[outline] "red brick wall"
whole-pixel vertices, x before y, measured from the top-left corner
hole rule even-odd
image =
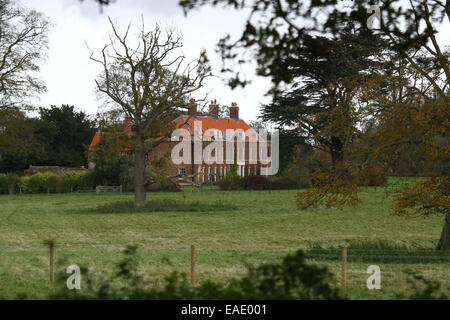
[[[169,142],[165,142],[157,146],[149,155],[149,161],[157,160],[167,155],[167,174],[170,176],[177,176],[180,168],[186,168],[186,176],[190,176],[198,172],[199,165],[186,164],[176,165],[172,162],[170,157],[172,148],[180,142],[173,141]],[[211,176],[214,172],[214,168],[217,168],[215,180],[218,180],[225,175],[220,168],[223,167],[227,168],[225,172],[229,172],[231,165],[225,163],[226,151],[226,145],[224,142],[224,164],[215,164],[211,165],[203,164],[204,173],[208,175],[208,167],[211,167]],[[245,150],[245,163],[243,171],[243,175],[257,174],[257,167],[262,166],[259,164],[249,164],[249,143],[246,141]],[[210,180],[206,176],[202,182],[202,176],[197,176],[193,180],[199,183]],[[207,145],[211,142],[203,142],[203,150]],[[269,151],[270,149],[270,143],[269,145]]]

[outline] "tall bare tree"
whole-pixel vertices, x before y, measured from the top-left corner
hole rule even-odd
[[[2,105],[20,102],[26,97],[33,93],[38,93],[45,90],[44,83],[37,77],[37,73],[40,69],[40,65],[48,48],[48,32],[51,26],[50,21],[40,13],[20,6],[18,2],[13,0],[0,0],[0,101]]]
[[[134,157],[135,206],[140,207],[145,206],[146,197],[145,180],[146,156],[163,139],[154,139],[161,136],[169,128],[168,124],[181,109],[185,108],[190,95],[201,88],[205,79],[210,75],[210,69],[205,52],[200,53],[199,58],[191,62],[186,62],[186,58],[181,51],[183,45],[181,36],[172,29],[163,29],[158,25],[152,30],[146,32],[144,22],[136,39],[130,40],[130,24],[123,34],[119,32],[115,23],[109,18],[112,31],[109,41],[103,48],[98,58],[92,50],[90,59],[102,65],[103,70],[96,83],[99,92],[132,119],[133,134],[131,147]]]

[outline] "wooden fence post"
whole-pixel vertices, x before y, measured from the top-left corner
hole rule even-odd
[[[50,283],[53,284],[54,282],[54,242],[52,241],[49,242],[50,258]]]
[[[442,230],[441,236],[436,249],[439,250],[450,250],[450,213],[447,213],[445,216],[443,229]]]
[[[347,248],[345,247],[343,248],[342,249],[342,281],[341,279],[342,289],[344,291],[346,291],[346,287],[347,269]]]
[[[195,246],[193,245],[191,245],[191,284],[194,285],[195,283]]]

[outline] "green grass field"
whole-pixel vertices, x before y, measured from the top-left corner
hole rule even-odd
[[[296,191],[248,191],[224,192],[214,188],[204,188],[193,193],[187,192],[184,200],[181,193],[150,192],[147,199],[173,199],[181,201],[198,201],[204,205],[222,201],[236,205],[236,210],[219,210],[215,212],[172,212],[99,214],[95,207],[116,201],[133,200],[133,194],[107,194],[83,193],[77,194],[0,196],[0,297],[13,298],[24,293],[28,298],[42,299],[54,289],[49,283],[48,250],[43,243],[47,239],[54,239],[56,243],[56,271],[63,271],[71,264],[88,267],[93,277],[105,277],[114,271],[115,265],[123,256],[122,251],[126,245],[139,245],[140,268],[146,279],[158,286],[164,276],[174,270],[190,273],[190,245],[195,243],[197,255],[197,281],[208,279],[222,281],[245,274],[245,263],[258,264],[281,259],[285,254],[299,249],[332,248],[348,247],[348,297],[356,299],[389,299],[409,288],[404,270],[409,269],[421,272],[426,278],[440,281],[444,292],[450,294],[450,260],[429,259],[421,260],[420,256],[427,255],[434,249],[441,232],[443,217],[435,216],[426,218],[419,216],[412,217],[394,216],[391,209],[392,201],[384,195],[382,189],[367,188],[361,192],[361,203],[355,208],[297,211],[294,202]],[[368,290],[366,286],[366,268],[373,263],[379,265],[382,273],[382,290]],[[312,255],[310,262],[327,265],[336,276],[337,284],[341,275],[339,257]],[[373,260],[372,254],[380,254],[382,258]],[[405,253],[411,257],[403,260]]]

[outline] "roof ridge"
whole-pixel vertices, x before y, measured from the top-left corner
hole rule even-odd
[[[244,123],[248,125],[245,120],[241,119],[236,119],[220,117],[216,117],[208,115],[181,115],[179,116],[173,120],[171,121],[175,121],[182,117],[183,117],[184,120],[184,117],[195,118],[205,118],[217,120],[223,120],[234,121],[237,123],[243,122]]]

